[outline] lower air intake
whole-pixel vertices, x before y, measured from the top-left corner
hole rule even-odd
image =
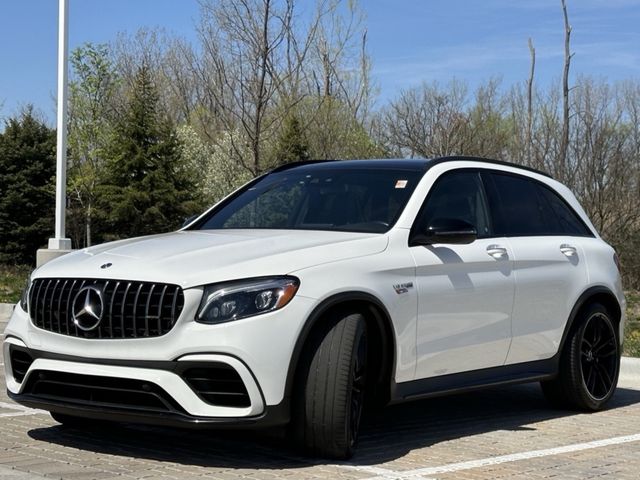
[[[81,405],[81,406],[108,407],[127,410],[158,412],[179,412],[183,411],[168,393],[156,384],[141,380],[68,373],[45,370],[36,370],[31,373],[23,392],[43,399]]]
[[[195,392],[206,402],[212,405],[218,406],[242,408],[243,407],[249,407],[251,404],[249,396],[245,386],[240,376],[234,368],[224,363],[218,363],[206,367],[190,368],[182,374],[184,379]]]

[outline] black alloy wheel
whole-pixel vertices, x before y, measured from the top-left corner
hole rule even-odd
[[[617,377],[618,363],[618,356],[617,337],[610,321],[604,314],[598,312],[589,317],[582,334],[581,349],[581,368],[583,381],[588,392],[595,400],[601,400],[607,397],[611,390]]]
[[[350,424],[349,439],[351,447],[355,446],[362,416],[365,395],[366,383],[367,344],[367,338],[365,333],[359,339],[353,364],[351,392],[351,401]]]

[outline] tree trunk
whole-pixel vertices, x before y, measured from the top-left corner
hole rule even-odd
[[[565,33],[564,38],[564,66],[562,82],[563,103],[562,107],[563,111],[562,135],[561,140],[559,156],[559,172],[561,181],[566,181],[567,167],[567,155],[569,143],[569,76],[570,64],[572,55],[570,51],[570,37],[572,29],[569,23],[567,9],[565,0],[561,0],[563,12]]]
[[[269,24],[271,0],[265,0],[264,5],[264,15],[261,36],[260,66],[256,102],[256,112],[254,120],[254,129],[252,141],[252,145],[254,169],[254,174],[257,175],[261,173],[260,158],[260,143],[262,132],[262,122],[265,106],[266,108],[266,96],[265,85],[268,67],[269,55]]]
[[[527,121],[526,144],[526,153],[527,157],[526,162],[530,164],[537,164],[537,161],[533,163],[532,154],[532,139],[533,117],[533,89],[535,69],[535,63],[536,59],[535,54],[535,49],[531,38],[529,38],[528,43],[531,59],[530,73],[527,86]]]
[[[91,204],[89,203],[87,208],[86,217],[86,247],[88,247],[92,246],[92,237],[91,233],[92,227],[92,217]]]

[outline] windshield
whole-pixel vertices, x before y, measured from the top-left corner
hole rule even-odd
[[[244,189],[215,209],[194,227],[198,229],[283,229],[328,230],[380,233],[386,232],[396,221],[424,172],[410,170],[374,169],[294,169],[273,173]]]

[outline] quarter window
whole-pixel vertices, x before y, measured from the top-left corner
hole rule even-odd
[[[542,195],[548,203],[556,217],[558,233],[575,236],[593,236],[591,231],[585,225],[578,215],[572,210],[561,197],[549,188],[540,185],[538,187]]]

